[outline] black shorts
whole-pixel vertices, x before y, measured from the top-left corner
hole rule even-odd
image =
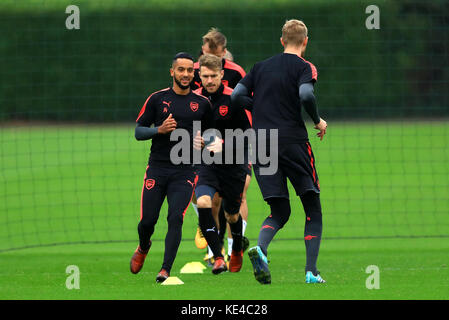
[[[289,198],[287,183],[287,178],[290,180],[298,196],[300,196],[308,191],[320,192],[320,188],[317,171],[315,165],[315,159],[309,142],[305,142],[300,144],[287,144],[279,145],[278,150],[278,169],[273,175],[260,175],[260,168],[267,167],[268,165],[254,164],[254,172],[264,199],[275,197]]]
[[[238,213],[240,208],[243,192],[246,180],[247,171],[245,169],[245,165],[228,165],[224,164],[222,165],[204,165],[199,167],[198,172],[198,179],[197,186],[199,187],[205,185],[209,186],[216,190],[223,199],[223,203],[224,209],[227,213],[232,214]],[[197,199],[204,194],[200,194],[196,192]]]

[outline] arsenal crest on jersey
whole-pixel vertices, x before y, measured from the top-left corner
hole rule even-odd
[[[190,102],[190,107],[193,112],[196,112],[198,110],[199,104],[196,102]]]
[[[219,113],[221,116],[225,116],[228,112],[228,106],[224,105],[221,105],[219,108]]]
[[[145,182],[145,186],[147,190],[148,190],[152,189],[155,184],[155,180],[153,179],[147,179]]]

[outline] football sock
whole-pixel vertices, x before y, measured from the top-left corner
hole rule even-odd
[[[208,252],[207,253],[209,257],[210,257],[214,255],[211,248],[209,247],[211,246],[206,247],[208,248]]]
[[[233,238],[229,238],[227,239],[228,243],[228,256],[230,256],[232,252],[233,240]]]
[[[244,219],[242,222],[242,235],[244,236],[245,234],[247,223],[246,219],[245,221]]]
[[[213,253],[215,258],[219,257],[223,257],[221,250],[221,245],[216,224],[214,219],[212,215],[212,208],[198,208],[199,216],[199,224],[203,234],[207,242]]]
[[[242,218],[240,214],[238,212],[238,220],[234,223],[229,223],[232,236],[233,240],[232,246],[232,250],[238,252],[242,250]]]
[[[267,201],[270,206],[271,210],[271,214],[264,221],[261,228],[258,239],[258,245],[261,249],[263,253],[267,256],[267,250],[270,243],[276,234],[285,224],[288,221],[291,211],[289,199],[283,198],[269,198]]]
[[[322,232],[322,213],[319,193],[312,192],[308,192],[301,196],[301,200],[303,205],[306,216],[304,235],[306,251],[306,266],[305,271],[311,271],[315,275],[317,274],[317,270],[316,265],[319,252]]]
[[[141,250],[145,252],[149,249],[150,245],[150,238],[152,234],[154,231],[154,226],[149,228],[145,228],[143,223],[141,220],[139,224],[138,224],[139,244]]]
[[[230,256],[232,252],[233,240],[233,238],[229,238],[227,239],[228,245],[228,255]],[[244,236],[246,229],[247,223],[246,221],[242,219],[242,236]]]
[[[228,243],[228,255],[230,256],[232,252],[233,240],[233,238],[229,238],[227,239]],[[247,222],[246,221],[242,219],[242,236],[244,236],[247,224]]]
[[[223,202],[220,207],[219,214],[218,213],[219,225],[219,235],[222,245],[224,242],[224,236],[226,233],[227,222],[225,216],[223,204]]]

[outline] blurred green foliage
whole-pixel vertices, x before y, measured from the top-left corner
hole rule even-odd
[[[248,72],[254,63],[282,51],[279,39],[285,19],[296,18],[303,19],[309,29],[309,44],[305,58],[316,65],[319,74],[316,90],[320,114],[328,118],[423,118],[449,116],[449,40],[449,1],[422,2],[417,0],[379,1],[380,17],[380,30],[367,30],[365,26],[367,1],[210,1],[206,2],[170,0],[166,1],[116,0],[82,1],[18,1],[5,0],[0,6],[0,120],[20,119],[24,120],[133,121],[149,94],[171,84],[169,69],[172,56],[178,51],[187,51],[197,56],[201,45],[201,37],[212,26],[218,27],[228,37],[228,47],[237,62]],[[67,30],[65,7],[71,4],[79,5],[81,20],[81,30]]]

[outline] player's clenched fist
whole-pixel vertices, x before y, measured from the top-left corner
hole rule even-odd
[[[161,134],[166,134],[171,132],[176,129],[177,123],[174,118],[173,119],[171,112],[165,121],[164,119],[164,121],[161,126],[158,127],[158,133]]]
[[[223,144],[222,139],[217,138],[219,137],[215,137],[214,141],[207,146],[207,150],[211,152],[217,153],[222,152],[222,146]]]
[[[196,136],[194,138],[193,142],[193,146],[195,150],[201,150],[205,145],[204,139],[201,136],[200,131],[197,131]]]

